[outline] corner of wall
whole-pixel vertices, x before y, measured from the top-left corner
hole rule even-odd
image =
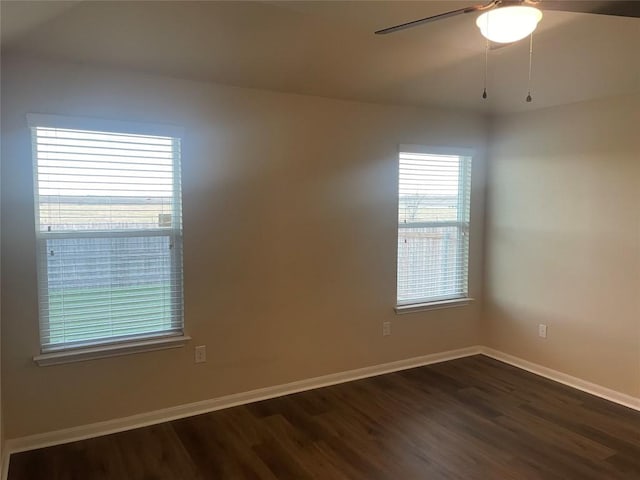
[[[488,272],[490,249],[490,228],[491,204],[490,200],[492,159],[494,154],[493,150],[493,146],[495,134],[495,123],[497,118],[495,114],[487,114],[485,117],[487,147],[485,151],[485,163],[484,167],[485,176],[484,181],[483,210],[484,214],[482,219],[483,223],[482,227],[483,237],[482,241],[483,249],[482,253],[481,280],[479,323],[478,343],[481,345],[491,346],[491,322],[489,316],[489,304],[490,298],[489,291]]]

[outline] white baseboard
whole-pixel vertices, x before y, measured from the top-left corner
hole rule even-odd
[[[133,429],[214,411],[235,406],[295,393],[407,369],[479,354],[482,347],[476,346],[438,353],[322,376],[230,395],[141,414],[45,433],[11,439],[6,442],[6,451],[11,454],[85,439]]]
[[[480,347],[480,353],[487,356],[519,368],[563,384],[635,410],[640,411],[640,398],[634,397],[587,381],[534,363],[493,349],[488,347]]]

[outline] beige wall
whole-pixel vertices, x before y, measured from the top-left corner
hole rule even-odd
[[[496,120],[492,128],[488,188],[486,234],[486,344],[499,350],[633,396],[640,395],[640,94],[553,108],[525,114],[509,115]],[[538,323],[548,324],[548,337],[545,341],[537,336]]]
[[[483,156],[487,132],[483,117],[442,111],[366,104],[235,88],[77,66],[4,58],[2,86],[2,296],[5,425],[8,438],[90,423],[315,376],[478,344],[480,305],[397,316],[393,313],[395,286],[397,147],[400,143],[475,147],[479,153],[475,163],[472,221],[471,295],[481,297],[483,190]],[[183,151],[185,320],[187,333],[195,339],[185,348],[51,367],[36,367],[31,357],[39,352],[30,140],[24,117],[28,112],[88,116],[184,125]],[[207,344],[208,363],[194,365],[193,346]],[[393,335],[382,338],[382,321],[393,321]]]

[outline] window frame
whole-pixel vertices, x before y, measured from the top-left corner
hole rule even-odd
[[[405,144],[399,144],[397,154],[398,180],[396,184],[396,243],[395,312],[401,314],[414,312],[464,306],[474,301],[470,294],[469,270],[471,261],[471,237],[470,233],[471,227],[472,195],[473,159],[475,155],[475,150],[467,147],[451,147]],[[428,227],[447,226],[454,226],[463,231],[459,237],[457,251],[463,250],[466,241],[466,262],[463,266],[464,290],[460,295],[435,297],[418,297],[400,301],[398,297],[399,250],[398,245],[402,228],[399,220],[400,208],[400,157],[401,153],[433,155],[458,156],[463,163],[460,168],[458,185],[462,185],[463,190],[458,192],[458,217],[455,221],[449,220],[443,221],[421,222],[429,223]],[[459,218],[465,211],[468,218],[467,220]],[[467,198],[468,205],[462,204]]]
[[[33,358],[41,366],[51,365],[183,346],[191,338],[184,333],[184,299],[182,247],[183,243],[182,206],[181,144],[184,130],[178,126],[148,123],[130,122],[84,117],[72,117],[56,115],[27,114],[27,124],[31,138],[34,211],[34,221],[36,240],[36,254],[38,269],[38,282],[37,286],[39,309],[38,322],[40,354]],[[39,193],[37,137],[36,128],[67,129],[119,134],[172,137],[173,202],[172,224],[169,229],[156,228],[90,232],[82,230],[61,232],[47,232],[40,229],[40,208],[41,198]],[[151,236],[167,237],[172,247],[170,257],[172,283],[180,286],[174,298],[177,302],[172,308],[172,316],[178,319],[179,327],[168,330],[120,337],[108,337],[59,345],[48,345],[47,340],[43,338],[44,322],[48,322],[48,316],[40,308],[43,295],[48,297],[49,283],[47,279],[47,251],[46,242],[53,238],[121,238]]]

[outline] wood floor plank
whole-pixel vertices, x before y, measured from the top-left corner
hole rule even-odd
[[[349,480],[573,480],[640,480],[640,413],[480,355],[272,399],[131,431],[12,455],[10,461],[9,480]]]

